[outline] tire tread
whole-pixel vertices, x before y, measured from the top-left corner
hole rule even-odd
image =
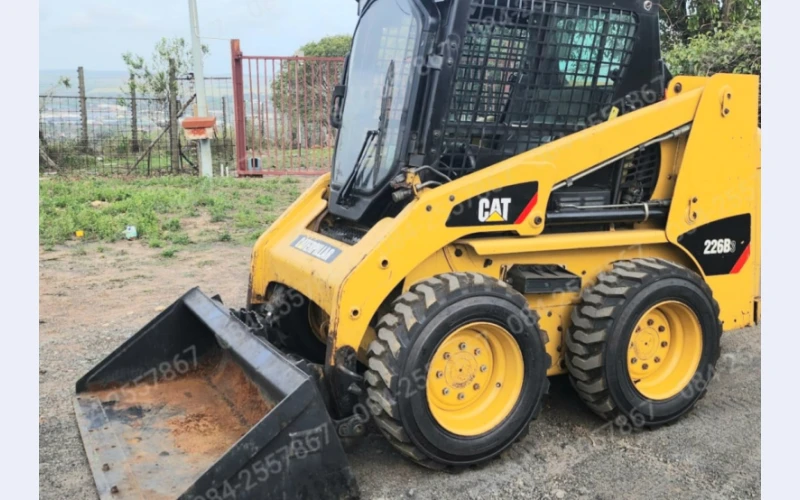
[[[381,317],[376,326],[379,334],[369,347],[369,368],[364,375],[367,385],[368,406],[373,413],[377,427],[393,447],[406,457],[422,466],[437,470],[454,468],[441,464],[430,458],[419,448],[415,446],[404,429],[397,410],[395,394],[404,389],[397,383],[400,379],[402,350],[408,349],[420,325],[425,323],[427,318],[438,310],[450,295],[478,287],[487,290],[501,293],[522,309],[529,312],[533,321],[538,325],[538,315],[528,308],[527,299],[499,280],[477,273],[456,272],[440,274],[413,285],[410,290],[395,299],[390,312]],[[542,402],[540,397],[533,415],[534,420],[541,411]],[[539,328],[544,346],[547,342],[548,335]],[[545,377],[544,393],[547,393],[549,382]],[[527,424],[517,440],[527,434]],[[548,368],[551,361],[547,355]]]
[[[581,398],[593,412],[605,420],[623,423],[628,419],[613,400],[607,388],[605,378],[605,357],[606,333],[612,331],[614,324],[628,300],[644,286],[657,280],[673,277],[679,277],[697,284],[710,299],[718,322],[720,309],[709,286],[700,276],[688,269],[668,261],[654,257],[614,262],[610,270],[599,274],[596,284],[585,289],[580,303],[573,308],[571,324],[566,336],[566,365],[573,385]],[[718,349],[711,362],[715,365],[720,353]],[[697,400],[705,396],[705,388]]]

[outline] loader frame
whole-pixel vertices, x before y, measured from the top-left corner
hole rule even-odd
[[[725,331],[749,325],[758,318],[754,310],[759,300],[760,244],[760,131],[757,127],[758,77],[720,74],[709,77],[676,77],[670,82],[665,100],[573,134],[432,189],[422,189],[397,216],[381,219],[353,246],[315,232],[328,204],[329,176],[322,177],[288,209],[257,242],[253,250],[248,308],[267,302],[270,285],[277,282],[296,289],[330,315],[325,363],[332,368],[343,360],[342,352],[363,354],[374,334],[371,327],[382,304],[417,281],[443,272],[472,270],[503,279],[509,264],[568,262],[567,268],[582,276],[584,285],[613,262],[624,258],[658,256],[683,264],[705,278],[719,303]],[[662,142],[661,174],[654,198],[662,194],[670,204],[663,223],[647,221],[632,229],[556,234],[541,234],[548,225],[548,200],[555,189],[652,141]],[[513,203],[522,207],[514,217],[491,223],[452,224],[454,211],[477,210],[481,199],[524,184],[527,198]],[[727,271],[714,268],[715,259],[688,243],[696,233],[720,239],[732,223],[745,224],[746,241]],[[561,309],[543,327],[551,335],[547,351],[559,352],[570,308],[580,294],[568,293],[541,297],[532,307]],[[556,362],[549,374],[566,371]]]

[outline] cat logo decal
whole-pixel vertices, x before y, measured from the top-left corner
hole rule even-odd
[[[480,198],[478,206],[478,218],[480,222],[508,222],[508,216],[509,206],[511,202],[511,198]]]

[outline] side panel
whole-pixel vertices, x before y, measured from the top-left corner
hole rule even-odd
[[[756,134],[758,115],[758,77],[749,75],[715,75],[707,80],[687,142],[676,184],[666,230],[669,240],[685,249],[704,274],[720,305],[724,331],[752,324],[755,295],[756,260],[752,243],[759,244],[755,235],[757,229],[752,220],[756,211],[760,152]],[[680,78],[672,81],[673,90]]]

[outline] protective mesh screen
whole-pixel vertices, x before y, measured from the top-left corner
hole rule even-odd
[[[620,81],[631,54],[637,27],[637,18],[633,12],[557,1],[515,0],[471,0],[472,11],[467,32],[462,44],[441,144],[440,169],[450,177],[458,177],[582,129],[588,118],[602,112],[612,101],[616,82]]]
[[[650,200],[657,183],[661,161],[661,144],[654,144],[642,149],[622,160],[622,169],[620,183],[620,203],[636,203]]]

